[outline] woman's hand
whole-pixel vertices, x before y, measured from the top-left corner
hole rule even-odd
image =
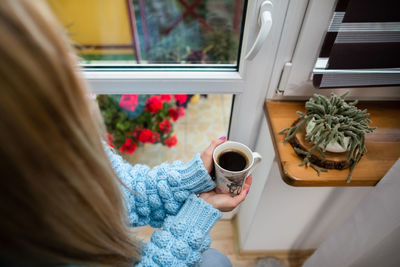
[[[213,158],[213,153],[216,147],[221,144],[225,142],[226,138],[227,137],[221,137],[221,138],[214,140],[211,143],[201,154],[201,156],[200,156],[203,162],[204,166],[208,172],[209,173],[211,173],[214,167]]]
[[[210,204],[215,208],[223,212],[226,212],[231,211],[236,207],[243,201],[244,201],[247,195],[251,185],[252,181],[252,175],[251,175],[247,177],[247,178],[240,194],[232,197],[230,194],[217,194],[214,190],[200,194],[199,198],[200,197]]]

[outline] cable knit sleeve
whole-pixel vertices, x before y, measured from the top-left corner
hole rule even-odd
[[[200,198],[196,197],[195,195],[191,195],[186,201],[180,210],[177,215],[168,217],[165,222],[162,230],[156,230],[153,234],[149,243],[146,244],[143,251],[141,261],[135,266],[140,267],[145,267],[172,266],[176,267],[191,266],[198,266],[201,262],[202,257],[201,254],[210,246],[211,240],[208,234],[210,230],[217,221],[221,217],[222,213]]]
[[[138,164],[133,166],[122,159],[122,157],[116,154],[107,146],[105,150],[116,173],[122,181],[130,190],[122,186],[122,190],[125,196],[127,209],[132,226],[141,226],[149,224],[153,227],[162,227],[166,215],[175,215],[180,209],[182,205],[191,193],[196,194],[214,189],[215,185],[204,166],[199,154],[196,155],[189,163],[185,164],[181,161],[177,161],[172,164],[164,163],[151,169],[147,166]]]

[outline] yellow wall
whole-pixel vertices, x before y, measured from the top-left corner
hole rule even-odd
[[[125,0],[47,0],[50,6],[66,29],[71,39],[78,44],[91,45],[131,45],[132,41],[130,32],[128,12]],[[79,51],[80,53],[89,54],[121,54],[132,53],[133,49],[87,49]]]

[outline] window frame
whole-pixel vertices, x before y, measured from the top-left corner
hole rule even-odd
[[[136,71],[130,70],[126,71],[118,70],[111,71],[87,70],[83,70],[83,76],[88,82],[93,93],[98,94],[184,94],[239,94],[244,92],[244,80],[241,74],[236,71],[188,71],[180,70],[174,71],[170,70],[150,71]]]
[[[323,89],[315,89],[311,79],[314,66],[317,59],[320,48],[322,44],[324,35],[329,26],[330,20],[335,8],[336,1],[332,0],[300,0],[298,1],[291,1],[289,5],[282,37],[280,43],[281,47],[278,51],[277,59],[275,63],[274,70],[268,90],[268,98],[277,100],[302,99],[307,99],[316,93],[327,95],[333,92],[337,94],[341,94],[349,90],[348,99],[373,100],[389,100],[400,99],[400,88],[395,86],[370,87]],[[286,63],[286,69],[284,74],[285,65]]]

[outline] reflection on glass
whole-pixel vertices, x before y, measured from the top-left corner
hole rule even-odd
[[[238,53],[243,5],[243,0],[153,0],[149,1],[139,0],[47,0],[58,18],[65,27],[81,58],[83,63],[90,64],[102,63],[111,64],[229,64],[236,65]]]
[[[232,95],[112,95],[98,95],[97,99],[107,130],[105,138],[109,146],[121,154],[129,161],[133,163],[141,163],[153,166],[165,161],[171,162],[175,160],[189,161],[196,153],[205,149],[212,140],[227,135],[228,131],[232,99]]]

